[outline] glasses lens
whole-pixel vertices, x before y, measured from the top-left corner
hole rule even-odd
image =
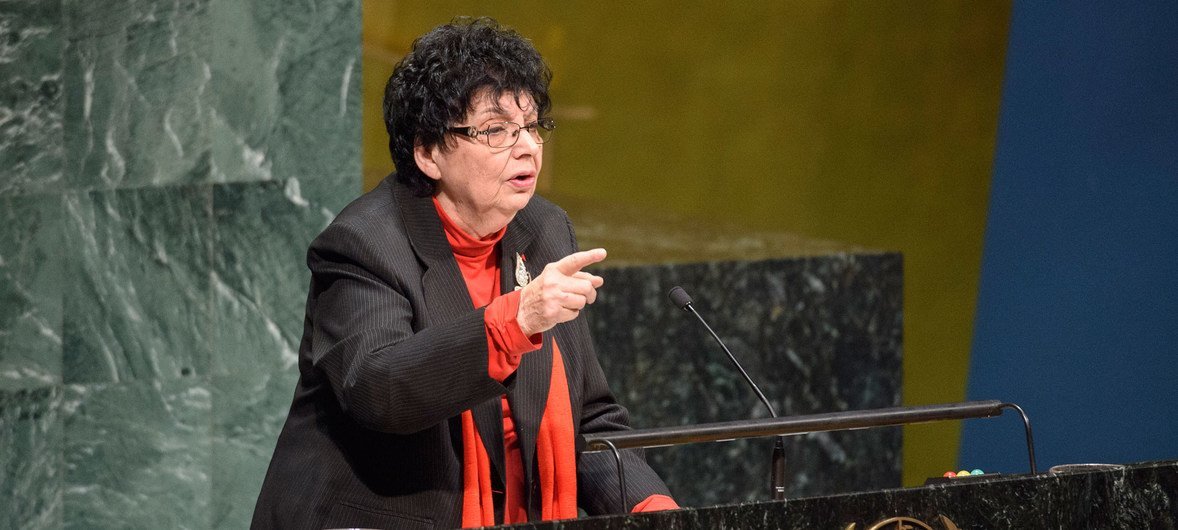
[[[493,148],[508,148],[514,146],[519,138],[521,126],[513,122],[503,122],[494,124],[486,129],[478,133],[485,138],[486,144]],[[533,123],[525,129],[537,144],[542,144],[549,140],[556,124],[551,118],[545,118]]]
[[[545,118],[536,122],[535,126],[529,128],[529,131],[536,142],[541,144],[546,142],[551,138],[553,130],[555,129],[555,122],[549,118]]]
[[[519,126],[513,123],[506,122],[494,124],[487,129],[485,134],[488,145],[493,148],[498,148],[509,147],[514,145],[519,132]]]

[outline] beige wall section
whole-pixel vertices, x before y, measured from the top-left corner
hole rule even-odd
[[[379,110],[384,80],[414,37],[458,14],[491,15],[531,37],[555,71],[553,93],[559,127],[555,141],[546,147],[545,189],[585,207],[621,205],[632,210],[685,215],[760,231],[777,231],[902,252],[905,258],[905,405],[957,401],[964,397],[997,118],[1010,3],[924,2],[414,2],[364,1],[364,162],[367,188],[391,170]],[[904,483],[909,486],[956,467],[960,424],[944,422],[905,430]]]

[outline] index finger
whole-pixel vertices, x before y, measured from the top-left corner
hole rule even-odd
[[[589,250],[577,252],[571,254],[554,263],[557,270],[566,275],[572,275],[589,265],[604,260],[607,254],[604,248],[597,248]]]

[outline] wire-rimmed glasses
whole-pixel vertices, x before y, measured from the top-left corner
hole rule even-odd
[[[477,130],[472,126],[449,127],[447,131],[481,141],[490,147],[495,149],[510,148],[516,144],[520,136],[520,129],[527,130],[537,144],[542,144],[549,140],[556,126],[555,121],[550,118],[542,118],[536,121],[523,125],[508,121],[489,124],[484,130]]]

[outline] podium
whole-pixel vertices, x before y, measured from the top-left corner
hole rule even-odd
[[[692,508],[657,513],[591,517],[581,519],[514,525],[509,528],[579,530],[630,529],[799,528],[854,530],[902,528],[944,530],[984,528],[1178,528],[1178,460],[1088,469],[1050,471],[1038,474],[980,476],[926,486],[720,506]]]

